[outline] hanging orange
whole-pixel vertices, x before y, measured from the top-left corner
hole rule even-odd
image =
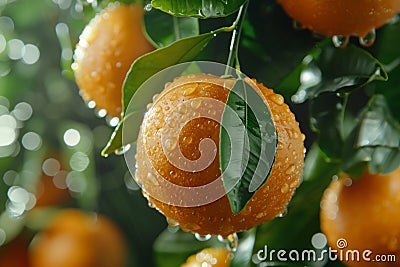
[[[80,91],[82,98],[86,101],[95,101],[97,109],[105,109],[110,116],[119,117],[122,110],[121,106],[122,86],[126,75],[131,65],[136,58],[153,50],[154,48],[144,36],[142,19],[144,11],[142,7],[135,5],[129,5],[113,3],[94,17],[85,28],[80,36],[74,55],[75,61],[72,66],[75,74],[75,79]]]
[[[189,171],[172,164],[167,157],[170,150],[179,147],[182,155],[177,164],[181,164],[185,159],[195,161],[201,157],[202,139],[210,139],[218,147],[219,142],[220,124],[215,120],[204,117],[195,118],[187,121],[204,104],[210,114],[218,112],[213,105],[211,100],[217,100],[225,104],[230,90],[225,87],[226,80],[215,76],[203,74],[182,76],[169,84],[155,101],[145,116],[137,142],[137,161],[136,180],[143,185],[143,192],[153,206],[166,216],[171,224],[179,224],[182,229],[203,235],[209,234],[226,236],[239,231],[243,231],[270,220],[285,212],[286,207],[295,190],[300,184],[300,177],[302,173],[304,153],[304,136],[300,131],[298,123],[281,95],[275,93],[257,82],[257,91],[271,111],[278,136],[278,146],[275,161],[265,184],[258,189],[239,214],[232,213],[229,201],[224,191],[218,199],[203,199],[197,190],[203,186],[216,182],[221,174],[217,147],[215,157],[208,167],[197,171]],[[169,185],[164,186],[155,178],[160,175],[172,185],[177,185],[185,189],[181,192],[171,190]],[[192,200],[196,198],[205,204],[190,206],[179,205],[179,200],[187,199]],[[175,197],[176,203],[159,200],[164,197]],[[174,138],[162,140],[163,134]],[[179,129],[178,125],[184,124],[183,128]],[[222,188],[217,185],[210,188]],[[222,112],[213,116],[221,116]],[[183,103],[191,103],[186,105],[179,105]]]

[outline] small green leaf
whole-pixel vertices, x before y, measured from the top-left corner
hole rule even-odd
[[[385,97],[381,95],[375,95],[361,113],[359,117],[359,121],[347,140],[344,145],[343,166],[343,170],[356,176],[362,173],[364,167],[368,164],[370,173],[381,173],[386,174],[398,168],[400,164],[400,125],[392,116],[387,104]]]
[[[125,113],[124,117],[116,128],[108,143],[102,152],[103,156],[109,155],[122,147],[135,141],[137,134],[130,137],[123,141],[122,131],[124,122],[127,119],[134,121],[140,125],[146,108],[147,104],[151,102],[151,98],[155,93],[159,93],[164,87],[154,87],[154,91],[150,92],[145,92],[137,98],[135,106],[129,112],[130,114],[127,113],[127,108],[132,98],[141,85],[149,78],[160,71],[175,64],[186,62],[194,59],[197,55],[219,31],[216,31],[203,34],[178,40],[166,47],[158,49],[139,58],[133,63],[125,79],[123,87],[123,109]],[[222,27],[220,31],[225,30]]]
[[[300,103],[306,100],[315,98],[321,94],[327,92],[335,92],[350,91],[365,85],[370,82],[376,80],[386,81],[388,77],[382,64],[370,54],[364,50],[353,45],[349,45],[345,48],[335,48],[330,45],[324,45],[319,51],[316,56],[313,57],[310,55],[301,74],[301,85],[298,91],[293,98],[294,101]]]
[[[155,46],[160,47],[164,47],[180,39],[192,36],[195,36],[199,34],[199,26],[197,18],[189,17],[175,17],[155,9],[154,9],[149,12],[146,12],[144,16],[144,23],[146,31],[150,39]]]
[[[275,158],[277,142],[277,135],[270,111],[263,99],[254,88],[243,79],[238,79],[230,91],[222,116],[221,122],[220,141],[220,164],[224,186],[231,206],[232,212],[236,214],[240,212],[254,193],[266,180],[268,176]]]
[[[230,1],[222,0],[152,0],[151,3],[153,7],[175,16],[188,16],[204,18],[220,17],[224,17],[229,15],[237,11],[240,7],[240,6],[246,2],[246,0],[228,0]]]

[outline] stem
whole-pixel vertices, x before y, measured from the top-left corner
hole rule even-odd
[[[229,52],[227,63],[226,65],[230,67],[234,67],[235,69],[240,70],[240,65],[238,57],[238,52],[240,40],[241,32],[242,32],[243,24],[246,14],[247,9],[249,2],[249,0],[241,6],[238,12],[238,14],[236,19],[230,27],[226,27],[224,31],[233,31],[232,34]],[[227,76],[229,72],[229,68],[226,68],[225,73]]]

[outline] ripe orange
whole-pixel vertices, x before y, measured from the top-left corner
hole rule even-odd
[[[357,1],[347,0],[304,0],[300,1],[296,0],[278,0],[288,15],[301,24],[305,28],[312,30],[320,34],[330,37],[334,35],[364,37],[373,30],[380,27],[399,12],[400,8],[400,0],[383,0],[379,1],[371,0],[361,0]]]
[[[236,215],[232,213],[228,199],[224,191],[215,199],[201,199],[198,189],[213,182],[213,188],[222,188],[222,179],[217,179],[221,174],[218,153],[220,127],[218,121],[204,117],[194,118],[199,110],[205,108],[210,115],[221,119],[222,111],[215,108],[209,100],[218,100],[225,104],[230,87],[223,87],[231,81],[214,76],[203,74],[182,76],[169,84],[155,101],[145,116],[137,142],[137,168],[135,176],[138,182],[143,185],[142,189],[151,204],[167,217],[170,223],[179,224],[182,229],[203,235],[209,234],[227,236],[235,232],[246,230],[276,217],[285,212],[286,206],[299,185],[303,167],[304,149],[303,143],[304,137],[301,132],[293,114],[286,105],[282,96],[275,93],[261,84],[254,85],[272,112],[274,121],[278,136],[278,146],[275,160],[268,179],[264,185],[258,189],[241,212]],[[175,163],[181,164],[185,160],[197,160],[201,157],[202,139],[211,139],[216,147],[216,157],[212,158],[208,167],[198,171],[192,171],[179,167]],[[177,147],[181,150],[182,154],[173,165],[167,158],[169,151]],[[204,204],[191,206],[162,200],[168,198],[178,201],[198,199]],[[164,181],[172,184],[190,188],[176,191]],[[166,140],[162,140],[162,136],[166,136]]]
[[[51,267],[55,266],[62,267],[121,267],[125,266],[126,256],[126,244],[121,232],[117,226],[107,218],[101,215],[92,215],[76,209],[65,209],[57,214],[49,223],[46,229],[35,238],[30,251],[31,267]]]
[[[230,260],[231,262],[229,251],[223,248],[207,248],[202,250],[194,255],[190,256],[187,260],[186,263],[182,264],[181,267],[201,267],[205,266],[212,267],[229,267],[230,265]]]
[[[127,5],[114,3],[95,16],[85,28],[80,37],[76,48],[74,57],[75,61],[72,66],[75,74],[75,79],[83,99],[87,101],[94,100],[98,109],[105,109],[112,116],[120,116],[121,110],[121,105],[122,85],[127,72],[136,58],[154,49],[144,36],[142,26],[142,17],[144,12],[143,8],[136,5]]]
[[[368,257],[373,261],[376,255],[387,255],[392,254],[396,256],[397,262],[367,262],[363,260],[358,262],[354,261],[344,262],[349,266],[398,266],[398,262],[400,258],[400,193],[400,169],[389,174],[385,175],[370,174],[366,171],[359,179],[353,179],[348,176],[343,176],[337,181],[331,183],[324,193],[321,204],[321,228],[327,237],[330,246],[335,249],[341,248],[336,243],[339,239],[344,238],[347,242],[347,247],[342,251],[353,250],[359,250],[361,259],[361,253],[365,250],[371,250],[373,254]]]

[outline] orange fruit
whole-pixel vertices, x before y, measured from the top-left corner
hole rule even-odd
[[[190,256],[185,263],[180,266],[183,267],[201,267],[205,266],[214,267],[229,267],[231,259],[230,258],[230,254],[226,249],[222,248],[206,248],[195,254]]]
[[[26,267],[30,266],[28,258],[28,248],[29,242],[26,238],[22,236],[18,236],[7,244],[0,246],[0,266],[9,267],[7,266],[14,267]]]
[[[362,252],[366,250],[372,251],[372,255],[367,255],[371,260],[375,260],[375,255],[395,255],[397,260],[400,259],[400,193],[400,169],[386,175],[372,174],[365,172],[359,179],[353,179],[349,176],[344,176],[331,183],[324,193],[321,204],[320,222],[322,231],[327,237],[329,245],[335,249],[342,248],[343,252],[350,250],[358,250],[360,254],[360,261],[345,261],[344,263],[349,266],[398,266],[398,262],[369,262],[362,259]],[[340,243],[342,239],[346,240],[347,246]]]
[[[66,209],[59,212],[49,223],[45,230],[35,238],[30,251],[31,267],[49,267],[53,266],[66,267],[121,267],[125,266],[126,256],[126,246],[124,238],[120,230],[114,223],[104,216],[86,213],[77,209]]]
[[[237,214],[232,213],[229,202],[219,178],[221,174],[218,153],[220,125],[218,121],[221,117],[223,111],[215,106],[215,102],[226,103],[232,81],[214,76],[203,74],[198,74],[180,77],[168,84],[149,109],[143,121],[137,142],[137,153],[136,158],[137,166],[135,178],[141,184],[144,194],[152,205],[165,215],[171,224],[179,224],[184,231],[189,231],[203,235],[209,234],[227,236],[236,232],[246,230],[274,218],[283,213],[296,188],[300,185],[300,177],[302,173],[304,155],[303,136],[293,114],[286,105],[282,96],[275,93],[261,84],[254,84],[255,89],[264,100],[266,105],[270,108],[278,135],[278,144],[276,157],[267,181],[257,190],[241,212]],[[209,161],[199,162],[204,139],[212,140],[215,146],[215,156]],[[192,171],[181,167],[184,161],[191,165],[190,160],[195,162],[190,168],[200,168],[196,164],[209,164],[201,170]],[[216,193],[215,199],[209,199],[197,191],[204,187]],[[176,147],[182,154],[173,162],[168,157]],[[196,112],[205,108],[206,112],[217,120],[205,117],[196,117]],[[197,202],[202,204],[180,205],[180,201]],[[175,185],[180,187],[175,191]]]
[[[399,12],[400,8],[400,0],[383,0],[379,1],[369,0],[361,0],[357,1],[347,0],[304,0],[300,1],[294,0],[278,0],[278,3],[281,4],[286,13],[305,28],[309,29],[323,35],[330,37],[334,35],[347,36],[353,36],[364,37],[373,30],[380,27]]]
[[[80,91],[82,98],[86,101],[94,100],[97,108],[107,110],[108,114],[115,117],[119,117],[121,112],[121,107],[122,85],[127,72],[136,58],[155,49],[145,37],[142,28],[142,19],[144,11],[142,7],[136,5],[114,4],[109,5],[108,7],[95,16],[85,28],[79,38],[79,42],[77,45],[74,56],[75,61],[72,66],[75,74],[75,79]]]
[[[61,205],[65,203],[72,198],[67,187],[65,183],[67,172],[63,170],[58,171],[52,171],[51,173],[42,171],[42,174],[37,184],[36,189],[36,202],[35,207],[41,207]],[[62,169],[62,162],[61,157],[55,156],[54,158],[50,158],[46,159],[54,164],[60,164],[56,168]]]

